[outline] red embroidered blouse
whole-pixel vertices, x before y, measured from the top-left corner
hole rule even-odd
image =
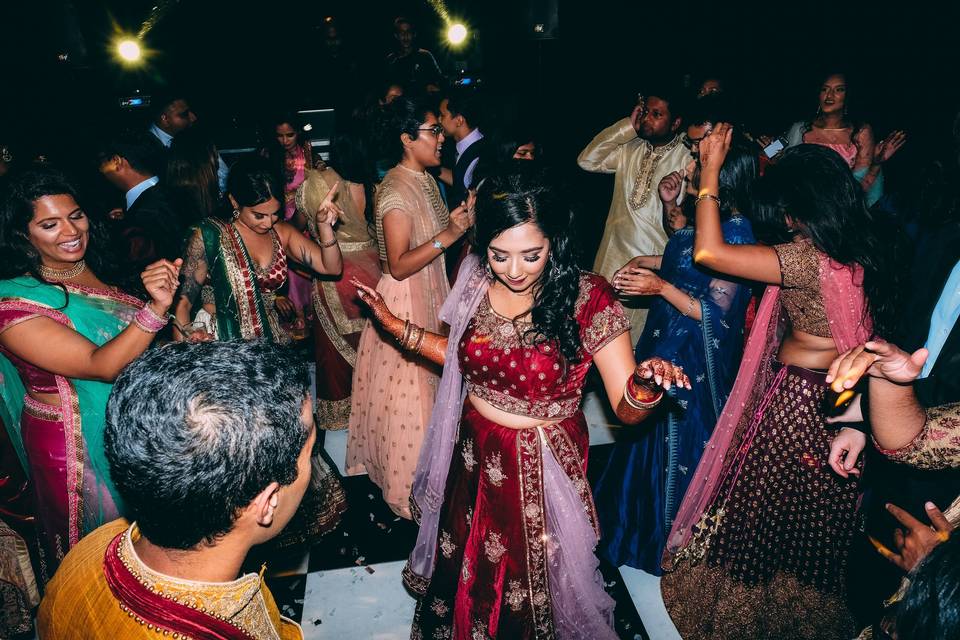
[[[511,321],[492,310],[487,296],[483,299],[463,335],[458,351],[460,366],[470,393],[507,412],[541,419],[559,419],[575,415],[580,405],[584,380],[593,360],[592,355],[622,333],[630,330],[629,322],[610,284],[599,275],[584,272],[581,276],[579,295],[574,307],[574,317],[579,325],[582,344],[580,361],[566,365],[556,345],[548,343],[535,347],[522,339],[523,332],[530,327],[529,323]]]

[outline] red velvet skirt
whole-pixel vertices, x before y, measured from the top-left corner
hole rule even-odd
[[[547,564],[541,436],[545,439],[563,468],[578,489],[593,524],[597,522],[586,474],[589,439],[586,421],[581,413],[546,428],[510,429],[484,418],[468,403],[464,408],[440,517],[435,570],[428,584],[405,572],[406,585],[420,596],[410,637],[472,640],[478,638],[542,639],[555,637]]]

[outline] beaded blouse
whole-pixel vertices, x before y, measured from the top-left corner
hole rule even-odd
[[[820,266],[819,254],[809,238],[796,242],[774,245],[780,264],[782,279],[781,300],[794,329],[808,333],[815,336],[828,338],[832,337],[821,291]]]
[[[597,351],[631,327],[612,288],[606,280],[596,274],[585,273],[581,276],[579,295],[574,307],[574,317],[579,325],[582,344],[579,362],[566,362],[556,345],[548,342],[535,346],[525,332],[532,326],[528,323],[514,321],[499,314],[491,307],[488,297],[484,297],[465,331],[458,348],[460,365],[469,393],[506,412],[541,419],[561,419],[575,415],[580,405],[584,380]]]

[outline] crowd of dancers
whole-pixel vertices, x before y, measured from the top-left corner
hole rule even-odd
[[[274,118],[263,150],[223,159],[183,95],[155,96],[150,124],[108,134],[90,155],[124,206],[89,205],[78,183],[48,163],[5,159],[0,212],[0,419],[3,423],[2,622],[9,635],[30,631],[34,614],[42,638],[104,637],[296,638],[301,630],[281,616],[260,575],[238,573],[250,547],[321,544],[347,506],[340,479],[320,456],[316,430],[348,429],[347,474],[367,473],[394,512],[420,526],[402,579],[417,600],[411,638],[615,638],[613,607],[598,569],[601,560],[659,575],[666,608],[683,638],[935,638],[958,633],[953,528],[960,518],[956,469],[960,462],[960,393],[951,375],[960,358],[957,154],[930,165],[914,206],[925,208],[925,223],[904,231],[902,213],[885,193],[883,167],[907,141],[900,130],[883,137],[847,111],[848,76],[825,75],[812,116],[777,139],[749,134],[720,78],[686,91],[668,84],[645,88],[631,114],[599,132],[575,160],[582,170],[614,174],[613,197],[592,272],[582,268],[574,215],[556,176],[574,158],[544,162],[543,141],[498,118],[483,91],[446,84],[430,53],[412,46],[412,24],[401,19],[383,93],[355,109],[321,161],[296,114]],[[589,432],[581,403],[590,390],[604,397],[621,428],[595,483],[587,479]]]

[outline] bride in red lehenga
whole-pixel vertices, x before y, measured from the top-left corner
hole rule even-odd
[[[445,367],[415,476],[411,509],[420,522],[419,538],[404,573],[405,584],[420,596],[411,638],[613,638],[613,600],[605,593],[593,550],[598,538],[597,522],[586,471],[588,428],[580,407],[583,383],[591,364],[596,363],[613,407],[625,424],[637,424],[655,408],[672,385],[690,386],[680,368],[658,358],[635,364],[629,336],[629,324],[611,286],[600,276],[578,270],[572,245],[570,212],[549,189],[518,177],[488,179],[480,186],[476,201],[476,254],[465,259],[455,286],[440,313],[450,327],[449,339],[396,318],[374,290],[358,284],[361,299],[370,306],[379,324],[405,348]]]

